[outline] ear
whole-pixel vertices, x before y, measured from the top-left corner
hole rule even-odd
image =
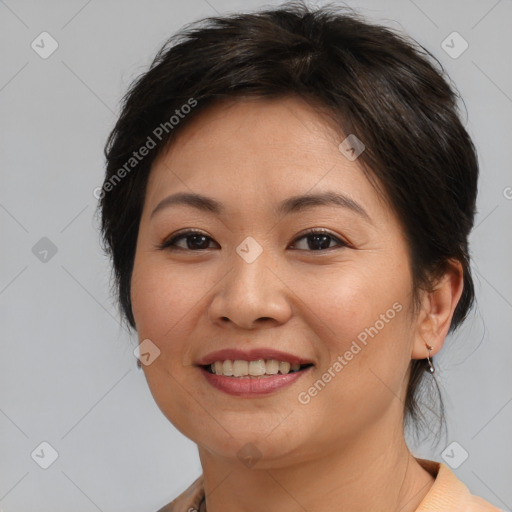
[[[429,353],[426,344],[432,346],[431,357],[439,352],[443,345],[449,330],[454,311],[461,296],[463,289],[464,276],[461,263],[457,260],[449,259],[446,271],[436,283],[432,290],[422,292],[421,303],[421,309],[417,316],[415,337],[411,357],[415,359],[425,359]]]

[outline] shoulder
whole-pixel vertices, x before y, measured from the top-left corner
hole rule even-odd
[[[203,475],[200,475],[193,483],[171,502],[158,510],[157,512],[203,512],[201,505],[201,503],[204,497]]]
[[[435,482],[416,510],[416,512],[431,512],[451,510],[459,512],[502,512],[502,511],[481,497],[473,495],[462,481],[458,479],[448,466],[443,463],[422,459],[416,459],[420,464],[435,477]]]

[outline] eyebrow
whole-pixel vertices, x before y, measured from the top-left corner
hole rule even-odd
[[[324,192],[322,193],[301,195],[288,198],[279,203],[275,211],[276,215],[281,217],[313,207],[324,206],[337,206],[349,209],[356,213],[367,221],[371,223],[371,218],[360,204],[349,197],[343,194],[332,192]],[[192,193],[176,193],[163,199],[155,208],[151,214],[150,219],[159,211],[165,208],[177,205],[184,205],[193,207],[199,210],[218,215],[225,213],[225,208],[219,201],[200,194]]]

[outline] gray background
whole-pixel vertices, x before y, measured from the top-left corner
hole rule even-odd
[[[154,511],[186,488],[202,472],[195,445],[174,429],[155,404],[133,354],[137,338],[120,327],[115,302],[109,291],[109,263],[100,249],[93,190],[101,184],[104,170],[103,145],[119,111],[119,101],[131,81],[145,69],[163,42],[185,23],[208,15],[263,7],[260,1],[208,0],[128,2],[114,1],[0,1],[0,44],[2,55],[0,70],[0,205],[1,241],[0,292],[2,356],[0,362],[0,510],[7,511]],[[444,448],[456,441],[445,453],[459,462],[467,450],[468,457],[454,472],[474,492],[503,510],[512,510],[512,371],[512,290],[511,243],[512,197],[511,149],[512,77],[510,61],[512,1],[348,1],[368,18],[404,30],[438,56],[465,99],[468,129],[479,151],[481,174],[476,227],[471,238],[478,305],[465,327],[448,342],[436,362],[448,410],[449,436],[441,447],[411,446],[415,454],[441,461]],[[45,60],[30,47],[42,31],[48,31],[60,46]],[[448,55],[440,44],[455,30],[470,44],[457,59]],[[47,470],[39,466],[50,461],[51,449],[39,446],[45,440],[59,455]],[[456,51],[461,40],[449,41]]]

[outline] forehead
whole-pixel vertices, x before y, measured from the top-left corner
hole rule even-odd
[[[351,161],[340,151],[339,145],[347,137],[332,120],[312,105],[297,97],[274,99],[247,98],[225,100],[206,109],[185,125],[170,145],[154,162],[148,184],[146,202],[153,206],[166,195],[175,191],[194,192],[215,197],[226,203],[241,201],[249,208],[263,201],[277,202],[285,197],[313,192],[339,191],[369,206],[378,200],[377,193],[364,174],[357,160]]]
[[[189,122],[180,132],[160,158],[175,158],[184,154],[190,159],[192,153],[202,157],[206,154],[214,154],[218,157],[233,154],[246,154],[260,162],[280,156],[298,160],[309,153],[329,157],[324,151],[328,145],[334,150],[344,138],[338,127],[318,110],[300,98],[290,97],[272,99],[248,98],[239,98],[227,99],[208,107]]]

